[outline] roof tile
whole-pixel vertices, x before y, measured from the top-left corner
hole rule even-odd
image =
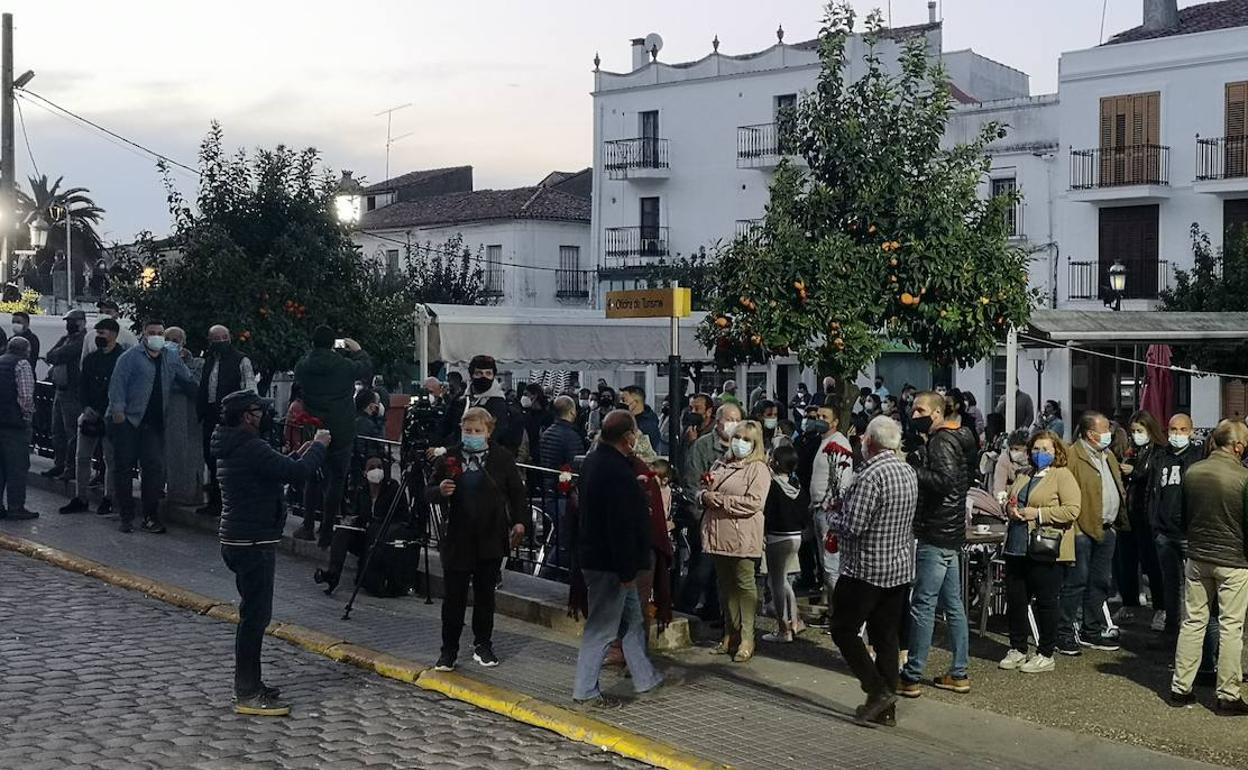
[[[1160,30],[1147,30],[1142,26],[1126,30],[1112,37],[1105,45],[1109,45],[1226,29],[1244,26],[1248,26],[1248,0],[1219,0],[1188,7],[1179,11],[1179,23],[1176,27]]]

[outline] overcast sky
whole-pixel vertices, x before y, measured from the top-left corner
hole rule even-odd
[[[145,145],[194,166],[197,145],[213,119],[221,120],[230,147],[315,145],[331,168],[349,168],[374,181],[384,178],[385,119],[373,113],[409,101],[415,106],[394,114],[394,135],[413,134],[393,145],[391,172],[471,163],[478,188],[531,185],[552,169],[579,169],[590,163],[592,59],[600,51],[603,69],[626,72],[630,67],[629,38],[656,31],[666,40],[660,60],[679,61],[704,57],[717,34],[724,53],[750,52],[772,45],[779,23],[791,43],[815,36],[823,5],[816,0],[634,0],[621,4],[582,0],[378,0],[277,2],[273,0],[218,0],[214,3],[44,0],[12,0],[4,7],[15,14],[16,70],[35,69],[30,89]],[[1031,74],[1033,94],[1055,90],[1058,54],[1100,42],[1101,0],[944,0],[944,49],[972,49]],[[35,160],[41,172],[89,188],[108,213],[102,229],[106,241],[128,239],[139,229],[169,230],[163,191],[151,161],[25,102],[23,108]],[[1142,0],[1108,0],[1105,36],[1140,23]],[[891,0],[894,26],[925,22],[927,0]],[[16,149],[19,181],[33,170],[19,132]],[[888,6],[887,0],[854,0],[861,11]],[[194,181],[181,175],[180,183],[189,192]]]

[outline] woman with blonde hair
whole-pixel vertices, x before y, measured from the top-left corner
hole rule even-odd
[[[755,650],[754,623],[759,599],[755,577],[755,561],[763,556],[764,528],[764,508],[771,481],[763,430],[758,422],[746,421],[739,424],[730,437],[728,451],[703,478],[698,500],[704,510],[701,529],[703,549],[713,560],[722,605],[725,609],[725,636],[714,653],[732,655],[735,662],[743,663],[752,658]]]

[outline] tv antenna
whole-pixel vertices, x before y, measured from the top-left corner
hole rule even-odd
[[[390,150],[392,145],[398,141],[412,135],[415,132],[409,132],[396,137],[392,136],[392,121],[393,113],[413,106],[413,103],[407,103],[383,110],[375,114],[375,118],[384,115],[387,117],[387,135],[385,147],[385,174],[384,179],[388,180],[390,176],[389,166],[390,162]]]

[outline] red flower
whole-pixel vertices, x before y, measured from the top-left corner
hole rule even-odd
[[[565,464],[560,470],[557,487],[559,493],[566,495],[571,493],[573,489],[573,479],[571,466]]]
[[[831,441],[826,446],[823,451],[823,453],[830,456],[834,454],[839,454],[847,457],[852,456],[851,451],[837,442]]]
[[[701,486],[708,488],[714,483],[714,478],[712,474],[708,471],[702,475],[701,480]]]
[[[833,554],[837,553],[839,549],[839,541],[836,533],[832,531],[829,531],[825,538],[824,548],[828,553]]]
[[[463,470],[459,460],[459,459],[453,456],[447,456],[445,462],[445,467],[450,479],[456,479],[463,474]]]

